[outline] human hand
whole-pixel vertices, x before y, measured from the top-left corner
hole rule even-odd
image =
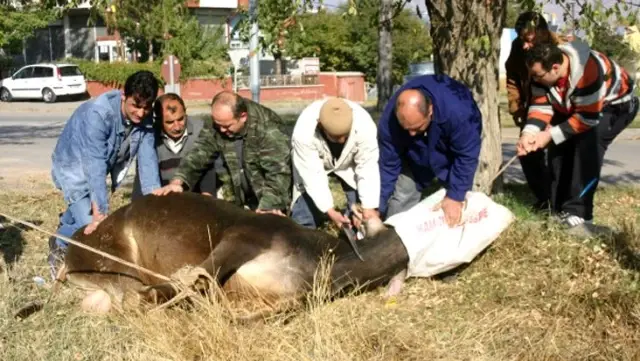
[[[351,221],[348,218],[338,211],[334,209],[330,209],[327,213],[328,217],[339,227],[341,228],[345,225],[351,225]]]
[[[92,222],[86,226],[84,230],[84,234],[87,235],[91,234],[98,226],[101,222],[106,216],[100,213],[97,206],[95,202],[91,202],[92,214]]]
[[[537,150],[546,148],[551,141],[552,137],[550,131],[546,130],[535,135],[534,147],[533,151],[537,151]]]
[[[268,210],[256,209],[256,211],[255,212],[259,214],[272,214],[280,216],[285,216],[285,215],[281,210],[277,209]]]
[[[535,136],[531,134],[525,133],[523,134],[522,134],[516,146],[517,156],[523,156],[534,150],[533,149],[535,141]]]
[[[172,180],[170,183],[165,186],[160,188],[153,191],[152,194],[159,196],[166,195],[172,192],[179,193],[183,192],[182,181],[180,180]]]
[[[442,201],[435,206],[433,210],[436,211],[442,209],[444,213],[445,220],[449,227],[453,227],[459,224],[462,218],[463,202],[457,201],[447,197],[445,197]]]

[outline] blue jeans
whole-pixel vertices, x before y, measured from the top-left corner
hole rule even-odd
[[[305,227],[314,229],[328,219],[328,216],[319,210],[309,195],[305,191],[296,201],[292,207],[291,212],[291,218],[297,223]],[[347,200],[347,210],[342,212],[344,214],[348,217],[352,216],[351,206],[359,201],[356,190],[352,188],[341,179],[339,179]]]
[[[79,229],[92,221],[90,197],[88,195],[69,205],[65,212],[61,214],[59,227],[57,233],[68,238],[72,238],[73,234]],[[62,250],[66,250],[68,243],[62,240],[63,239],[56,238],[56,245]]]

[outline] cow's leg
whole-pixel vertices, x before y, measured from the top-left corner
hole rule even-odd
[[[233,235],[222,239],[220,243],[216,246],[207,258],[197,266],[203,269],[216,280],[219,286],[222,286],[233,272],[245,263],[257,257],[265,248],[260,246],[260,242],[252,243],[244,241]],[[163,283],[151,286],[140,292],[143,299],[149,303],[160,303],[167,302],[177,296],[180,291],[171,283]]]

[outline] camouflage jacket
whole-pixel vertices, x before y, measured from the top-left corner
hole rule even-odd
[[[281,118],[273,111],[259,104],[247,99],[248,117],[244,128],[240,134],[244,139],[243,151],[245,162],[245,170],[250,184],[259,202],[258,209],[287,209],[291,200],[291,190],[292,178],[290,161],[291,155],[290,137],[282,131],[283,124]],[[235,203],[242,206],[246,204],[244,193],[241,188],[242,169],[235,149],[234,140],[224,136],[213,128],[209,120],[202,131],[192,150],[186,154],[173,178],[180,179],[189,187],[196,183],[203,173],[212,166],[217,154],[222,154],[226,164],[225,173],[222,177],[223,183],[231,186]]]

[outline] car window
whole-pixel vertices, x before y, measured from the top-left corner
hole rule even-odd
[[[45,67],[39,66],[40,67],[35,67],[33,75],[33,77],[38,78],[42,78],[53,77],[53,69],[49,67]]]
[[[31,78],[32,76],[33,71],[33,67],[29,67],[19,70],[15,75],[14,73],[14,78],[17,79],[24,79]]]
[[[82,76],[81,72],[77,66],[61,66],[63,67],[59,67],[60,73],[62,77],[71,76]]]

